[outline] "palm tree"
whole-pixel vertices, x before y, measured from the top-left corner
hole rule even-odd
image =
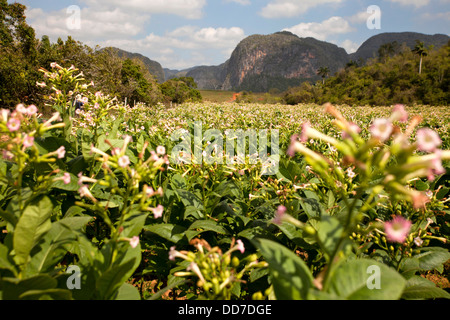
[[[423,57],[428,55],[428,50],[425,46],[423,42],[417,41],[417,43],[413,50],[412,51],[416,54],[420,56],[419,75],[422,73],[422,67]]]
[[[322,78],[322,82],[324,85],[325,81],[325,78],[329,75],[330,71],[328,67],[320,67],[318,71],[317,70],[317,74],[321,76]]]

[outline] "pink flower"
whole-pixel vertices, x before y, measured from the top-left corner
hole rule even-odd
[[[42,87],[40,88],[46,87],[46,83],[44,82],[36,82],[36,86]]]
[[[443,167],[442,162],[442,150],[436,150],[434,154],[436,156],[432,159],[431,163],[431,167],[429,169],[428,180],[430,181],[434,181],[435,177],[433,176],[438,175],[445,174],[447,170]]]
[[[7,124],[8,129],[12,132],[19,130],[20,128],[21,123],[19,119],[15,118],[10,118]]]
[[[27,108],[26,113],[28,116],[32,116],[36,114],[38,110],[36,106],[35,105],[31,105]]]
[[[406,219],[401,216],[397,216],[391,221],[385,222],[384,226],[386,234],[387,240],[391,242],[404,243],[410,231],[412,224],[412,222]]]
[[[130,244],[130,245],[132,248],[136,248],[139,244],[139,237],[137,236],[136,236],[132,237],[132,238],[128,240]]]
[[[176,248],[177,247],[173,246],[170,248],[169,255],[169,260],[174,261],[175,261],[176,256],[177,258],[177,252],[179,252],[175,250]]]
[[[63,181],[65,185],[69,184],[71,182],[71,178],[70,174],[66,172],[67,173],[64,173],[62,181]]]
[[[352,168],[349,168],[346,170],[348,178],[353,179],[356,175]]]
[[[153,212],[155,218],[157,219],[162,217],[164,209],[165,208],[161,205],[159,205],[155,208],[153,208],[149,209]]]
[[[2,152],[2,155],[5,160],[9,161],[13,159],[14,158],[14,154],[9,151],[4,149]]]
[[[18,104],[16,107],[16,111],[22,114],[27,114],[27,108],[22,104]]]
[[[65,157],[65,147],[63,146],[61,146],[56,152],[58,159],[61,159]]]
[[[420,237],[416,237],[415,239],[414,237],[414,243],[417,244],[415,245],[419,247],[422,246],[423,242],[423,241]]]
[[[345,139],[350,139],[351,137],[351,133],[359,134],[361,132],[361,128],[356,124],[350,121],[349,126],[347,129],[349,131],[343,131],[342,134],[342,138]]]
[[[391,118],[393,121],[397,120],[400,122],[407,122],[408,120],[408,114],[405,109],[404,106],[405,105],[398,104],[394,106],[393,111]]]
[[[429,128],[422,128],[417,131],[416,139],[418,148],[419,150],[427,152],[431,152],[436,151],[438,147],[442,144],[442,141],[439,136],[436,132]]]
[[[81,198],[87,197],[87,198],[91,199],[94,203],[97,202],[97,201],[90,191],[88,186],[86,185],[82,185],[79,189],[78,191],[80,195]]]
[[[279,206],[278,207],[275,216],[275,217],[272,222],[277,225],[281,225],[282,223],[283,216],[284,216],[287,210],[287,208],[285,206],[281,205]]]
[[[241,241],[240,239],[235,242],[237,243],[236,248],[243,254],[245,252],[245,248],[243,243],[242,240]]]
[[[129,157],[125,155],[121,157],[118,160],[118,165],[123,168],[126,168],[130,163]]]
[[[370,131],[373,137],[378,139],[382,142],[388,140],[394,129],[393,125],[391,121],[387,119],[375,119],[370,129]]]
[[[23,141],[23,146],[26,148],[32,147],[34,143],[34,138],[35,137],[31,136],[26,135]]]
[[[304,143],[308,140],[308,131],[311,127],[310,123],[309,122],[305,122],[302,126],[302,130],[300,138],[300,141]]]
[[[165,147],[163,146],[158,146],[156,150],[157,154],[160,155],[165,155],[166,151]]]
[[[296,150],[295,147],[295,143],[298,143],[298,138],[300,137],[296,134],[292,136],[291,137],[290,141],[291,141],[290,145],[287,151],[288,156],[290,157],[294,157],[295,155]]]

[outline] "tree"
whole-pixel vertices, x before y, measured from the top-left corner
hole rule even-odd
[[[317,70],[317,74],[321,76],[322,78],[322,84],[326,83],[325,82],[325,78],[329,75],[330,71],[328,67],[320,67],[318,71]]]
[[[0,104],[4,107],[13,108],[18,102],[30,103],[36,101],[36,82],[40,76],[36,67],[35,69],[37,55],[35,34],[34,29],[26,23],[26,18],[24,14],[26,7],[18,3],[8,4],[6,0],[0,0]]]
[[[419,72],[419,76],[422,72],[422,67],[423,57],[428,55],[428,50],[425,46],[423,42],[417,41],[416,45],[412,51],[420,57]]]

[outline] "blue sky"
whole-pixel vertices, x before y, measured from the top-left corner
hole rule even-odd
[[[390,0],[374,1],[359,0],[353,1],[343,0],[89,0],[18,0],[28,7],[27,11],[28,23],[34,27],[38,36],[47,35],[55,42],[59,37],[65,40],[69,35],[90,46],[114,46],[130,51],[140,53],[161,63],[164,68],[181,69],[199,65],[217,65],[226,61],[238,43],[246,37],[253,34],[269,34],[287,29],[301,37],[310,36],[333,43],[344,48],[350,53],[355,51],[365,40],[378,33],[411,31],[429,34],[449,34],[450,26],[450,0]],[[374,5],[380,9],[379,29],[368,28],[376,21],[374,11],[368,12],[368,8]]]

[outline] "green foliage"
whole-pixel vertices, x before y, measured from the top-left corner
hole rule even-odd
[[[332,77],[326,80],[323,85],[303,84],[299,87],[292,88],[285,92],[285,102],[289,104],[308,103],[318,103],[322,104],[327,102],[354,105],[375,105],[380,106],[400,103],[404,104],[447,105],[450,101],[449,88],[449,79],[450,62],[449,58],[450,46],[445,46],[438,50],[434,49],[429,51],[419,44],[414,51],[419,58],[410,50],[405,48],[401,50],[393,44],[380,47],[380,60],[371,60],[364,66],[359,66],[354,63],[350,64],[343,70],[339,71]]]
[[[174,103],[179,104],[186,102],[198,102],[202,101],[202,97],[200,91],[196,90],[197,86],[192,77],[182,77],[180,78],[174,78],[165,82],[161,86],[161,90],[166,102],[170,102]]]
[[[163,85],[159,84],[154,75],[150,74],[148,67],[139,57],[128,58],[119,50],[112,48],[108,48],[100,50],[91,48],[69,36],[65,42],[60,37],[56,43],[51,43],[48,36],[43,36],[41,40],[36,39],[33,28],[27,25],[24,14],[25,6],[17,3],[11,4],[1,1],[0,26],[0,106],[12,109],[19,103],[42,105],[52,92],[52,88],[48,85],[44,91],[38,87],[45,87],[47,81],[38,70],[43,66],[47,66],[55,62],[59,65],[66,67],[75,65],[85,72],[84,77],[86,81],[95,84],[89,89],[93,92],[101,91],[133,106],[140,102],[152,106],[164,102],[180,103],[186,101],[201,101],[201,95],[192,79],[184,78],[175,80]],[[43,113],[50,113],[49,109]]]

